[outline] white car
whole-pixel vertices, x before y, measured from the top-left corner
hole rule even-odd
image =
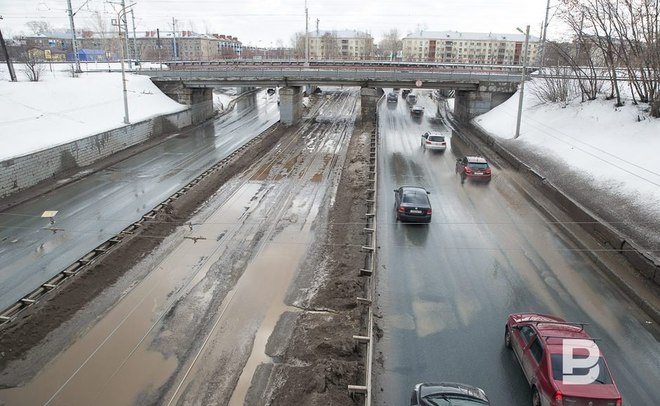
[[[412,116],[415,117],[421,117],[424,113],[424,109],[422,106],[418,106],[416,105],[412,107],[410,111]]]
[[[446,139],[444,134],[436,132],[427,132],[422,135],[421,142],[421,146],[425,149],[440,151],[445,151],[447,147]]]

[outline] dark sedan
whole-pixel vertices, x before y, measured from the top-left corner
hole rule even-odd
[[[482,389],[470,385],[458,383],[442,382],[444,383],[422,383],[415,385],[412,393],[410,406],[439,406],[443,405],[468,406],[479,406],[490,405],[488,398]]]
[[[403,186],[394,190],[395,196],[395,211],[397,221],[408,222],[412,222],[431,223],[432,209],[428,194],[431,193],[421,187],[413,186]]]

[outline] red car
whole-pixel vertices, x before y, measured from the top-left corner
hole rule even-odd
[[[456,173],[460,174],[462,183],[467,178],[478,180],[483,180],[487,182],[491,180],[492,171],[487,161],[483,157],[477,156],[465,156],[457,159],[455,169]]]
[[[532,406],[622,406],[622,399],[605,361],[594,339],[589,336],[584,329],[584,323],[571,323],[557,317],[536,313],[519,313],[509,315],[505,328],[505,346],[512,349],[532,389]]]

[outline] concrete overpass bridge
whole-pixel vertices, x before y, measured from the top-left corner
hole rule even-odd
[[[495,107],[510,97],[517,89],[522,73],[521,66],[441,64],[361,61],[314,61],[307,66],[301,62],[273,61],[221,61],[217,62],[181,62],[168,64],[169,70],[155,70],[135,72],[151,76],[152,81],[168,95],[179,102],[192,105],[209,102],[212,98],[212,88],[222,86],[243,86],[280,87],[280,107],[282,124],[294,125],[302,116],[302,99],[305,86],[344,86],[361,87],[362,115],[369,115],[375,112],[376,103],[384,88],[418,88],[452,90],[456,91],[455,113],[460,120],[466,121]]]

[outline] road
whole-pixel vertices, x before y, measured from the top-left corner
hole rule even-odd
[[[44,198],[35,199],[0,213],[0,309],[5,309],[96,247],[128,226],[213,164],[223,158],[279,120],[279,110],[274,96],[267,97],[263,91],[240,99],[232,111],[218,119],[172,137],[156,147],[64,186],[50,193]],[[46,210],[58,210],[53,226],[40,215]],[[56,232],[48,231],[47,227],[56,228]]]
[[[219,404],[242,405],[257,365],[270,360],[266,353],[266,343],[282,313],[300,311],[284,304],[287,292],[306,295],[305,290],[292,285],[300,263],[313,240],[315,220],[319,212],[327,210],[327,202],[332,199],[357,113],[358,90],[349,89],[329,93],[308,115],[314,117],[282,139],[276,147],[256,161],[248,170],[229,181],[206,203],[192,221],[193,227],[181,227],[135,268],[147,268],[145,279],[132,281],[119,300],[73,340],[67,348],[46,364],[33,379],[16,387],[0,391],[0,404],[17,405]],[[20,370],[21,362],[12,366]]]
[[[412,120],[404,103],[381,105],[379,158],[377,314],[382,317],[376,321],[384,333],[376,346],[376,359],[381,365],[376,370],[374,394],[377,405],[408,405],[411,388],[417,382],[456,381],[479,386],[485,390],[493,405],[531,405],[531,392],[516,360],[503,345],[504,324],[508,313],[534,311],[557,315],[569,320],[589,323],[587,331],[599,341],[626,404],[638,406],[655,405],[660,397],[660,347],[648,317],[615,286],[598,272],[596,265],[577,249],[523,197],[513,184],[516,174],[496,168],[490,184],[461,183],[454,171],[455,157],[468,149],[452,137],[450,129],[428,120],[435,108],[429,97],[420,97],[420,103],[426,107],[426,117],[418,123]],[[422,185],[432,192],[433,220],[429,226],[396,224],[393,211],[393,189],[402,185]],[[451,141],[449,149],[443,153],[424,152],[420,146],[420,134],[431,128],[445,132]]]

